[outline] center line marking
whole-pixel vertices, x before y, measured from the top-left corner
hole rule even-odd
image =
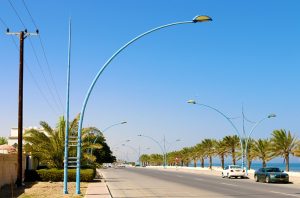
[[[220,183],[224,185],[234,186],[238,186],[238,185],[226,183]]]
[[[281,194],[287,196],[300,197],[298,195],[290,194],[278,192],[274,191],[269,191],[272,193]]]

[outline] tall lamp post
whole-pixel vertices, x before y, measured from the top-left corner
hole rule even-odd
[[[244,121],[245,119],[244,114],[242,111],[243,119],[243,137],[240,133],[236,126],[232,121],[231,118],[226,115],[219,110],[215,108],[205,104],[200,104],[198,103],[194,100],[188,100],[187,103],[206,107],[215,111],[222,115],[231,125],[234,129],[240,140],[240,142],[242,153],[242,167],[244,168],[245,159],[244,161],[245,156],[246,158],[246,175],[248,175],[247,158],[247,152],[248,142],[252,133],[257,126],[267,119],[276,117],[276,115],[274,114],[270,114],[266,117],[257,122],[254,122],[254,125],[247,136],[245,132],[244,125]],[[244,146],[243,139],[245,142],[245,149],[244,151]]]
[[[77,160],[76,179],[76,194],[80,194],[80,169],[81,149],[81,133],[84,115],[87,103],[89,99],[89,97],[98,79],[105,69],[117,55],[130,45],[139,39],[149,34],[158,30],[166,28],[172,26],[184,24],[192,24],[202,22],[212,21],[212,19],[208,16],[197,16],[192,20],[172,23],[157,27],[139,35],[124,45],[113,54],[104,64],[100,70],[99,70],[90,86],[86,94],[82,107],[80,115],[80,118],[78,126],[78,135],[77,152],[77,156],[78,162]]]

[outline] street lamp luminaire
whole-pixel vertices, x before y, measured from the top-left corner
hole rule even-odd
[[[107,60],[101,68],[96,75],[87,92],[81,109],[80,118],[78,126],[78,131],[77,152],[77,158],[76,179],[76,194],[80,194],[80,170],[81,150],[81,133],[84,116],[85,111],[87,103],[89,99],[91,93],[98,79],[105,69],[117,55],[130,45],[139,39],[151,33],[161,29],[177,25],[184,24],[189,24],[205,22],[212,21],[212,19],[208,16],[203,15],[201,16],[197,16],[192,19],[193,20],[172,23],[157,27],[143,33],[134,38],[120,48]]]
[[[242,166],[244,169],[244,159],[246,156],[246,175],[248,175],[247,158],[248,141],[249,141],[251,135],[256,127],[265,120],[268,119],[276,117],[276,115],[274,114],[270,114],[266,117],[257,122],[254,123],[254,125],[248,135],[247,137],[244,130],[244,133],[243,132],[244,136],[241,136],[237,128],[233,122],[232,122],[230,117],[227,116],[219,110],[215,108],[205,104],[200,104],[198,103],[194,100],[188,100],[187,103],[197,105],[206,107],[211,109],[217,112],[227,119],[226,120],[232,125],[232,126],[235,130],[240,140],[240,142],[242,153]],[[244,148],[243,139],[245,142],[245,151]],[[244,114],[243,115],[243,120],[245,119]],[[244,124],[244,121],[243,123],[244,126]],[[243,125],[243,128],[244,129],[244,127]]]

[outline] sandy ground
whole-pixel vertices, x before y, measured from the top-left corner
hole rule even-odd
[[[63,191],[63,182],[33,182],[31,183],[26,183],[24,187],[18,188],[17,187],[8,185],[3,187],[0,191],[0,198],[9,197],[30,198],[63,198],[75,198],[84,197],[87,187],[88,183],[86,182],[81,182],[81,195],[76,195],[75,192],[76,187],[75,182],[69,182],[68,185],[68,190],[69,194],[64,196]]]
[[[189,172],[199,174],[205,174],[219,176],[221,177],[222,169],[219,167],[212,167],[212,170],[208,169],[210,168],[206,168],[196,167],[197,168],[191,167],[183,167],[177,166],[179,167],[171,166],[166,167],[168,168],[164,168],[161,166],[147,166],[147,168],[163,169],[166,171],[172,171]],[[300,185],[300,172],[285,172],[289,174],[289,180],[294,184]],[[254,180],[254,174],[255,170],[252,169],[248,171],[248,176],[249,178]]]

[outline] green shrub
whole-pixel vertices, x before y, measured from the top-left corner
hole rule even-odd
[[[42,170],[37,170],[37,172],[40,178],[40,181],[51,181],[56,182],[63,181],[64,174],[64,170],[62,169],[40,169]],[[80,172],[80,180],[84,182],[91,181],[94,179],[96,172],[94,169],[82,169]],[[68,180],[69,182],[74,181],[76,181],[76,169],[69,169],[68,172]]]

